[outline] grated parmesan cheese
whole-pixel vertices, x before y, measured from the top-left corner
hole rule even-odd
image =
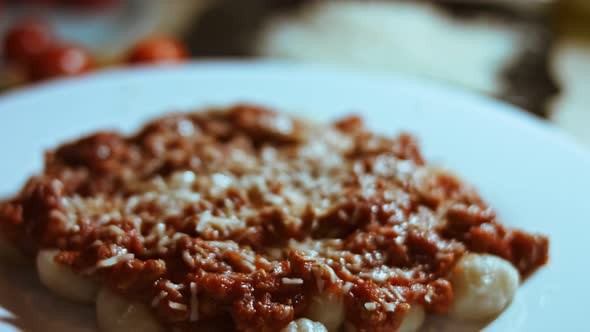
[[[154,297],[151,303],[152,308],[153,307],[156,307],[160,302],[163,299],[168,295],[166,291],[161,290],[156,297]]]
[[[375,311],[377,309],[378,305],[378,303],[374,302],[367,302],[365,303],[364,304],[364,308],[368,311]]]
[[[304,280],[300,278],[282,278],[282,283],[286,285],[300,285],[304,283]]]
[[[386,312],[394,312],[398,306],[394,303],[387,302],[383,304]]]
[[[168,303],[170,308],[176,310],[186,311],[188,309],[186,305],[181,303],[170,301]]]
[[[182,254],[182,258],[183,260],[188,266],[192,268],[196,267],[195,260],[187,250],[184,250]]]
[[[134,254],[130,253],[121,253],[117,255],[97,262],[97,267],[100,268],[104,268],[108,267],[113,266],[119,263],[134,259],[135,258]]]

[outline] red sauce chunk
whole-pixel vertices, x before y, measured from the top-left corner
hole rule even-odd
[[[502,226],[494,213],[473,189],[452,174],[425,163],[415,139],[405,133],[393,139],[367,131],[359,117],[346,118],[329,125],[316,125],[259,107],[240,105],[224,110],[169,115],[149,123],[135,135],[127,137],[115,132],[101,132],[61,146],[46,154],[44,173],[31,178],[17,196],[0,204],[0,229],[6,237],[30,256],[45,248],[61,250],[55,260],[131,299],[141,301],[150,307],[165,326],[191,332],[212,324],[239,331],[277,331],[304,313],[315,295],[332,292],[343,299],[347,320],[361,331],[395,331],[412,304],[421,304],[428,312],[445,313],[454,299],[448,273],[467,251],[497,255],[513,263],[524,278],[548,261],[548,238]]]

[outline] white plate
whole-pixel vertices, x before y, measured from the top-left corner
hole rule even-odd
[[[388,77],[339,71],[327,68],[269,63],[204,63],[166,69],[141,69],[101,73],[81,80],[59,82],[13,93],[0,98],[0,194],[11,194],[29,174],[40,169],[43,149],[98,128],[119,128],[126,131],[138,127],[143,120],[173,110],[186,110],[245,101],[259,103],[302,114],[321,121],[352,112],[362,113],[370,126],[377,130],[393,134],[403,129],[419,135],[428,159],[449,166],[478,187],[485,198],[495,207],[506,224],[548,234],[551,239],[551,263],[523,284],[510,308],[487,327],[485,331],[582,331],[588,323],[586,303],[590,297],[587,278],[590,273],[587,255],[590,251],[590,204],[587,199],[590,186],[590,156],[556,129],[503,104],[434,84],[398,77]],[[8,267],[0,269],[0,306],[6,309],[0,316],[0,331],[94,331],[93,310],[57,300],[42,289],[32,273],[20,271],[8,273]],[[431,330],[439,330],[435,324]]]

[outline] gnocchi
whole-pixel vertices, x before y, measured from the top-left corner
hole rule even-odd
[[[425,313],[424,309],[420,306],[416,305],[412,305],[411,309],[406,315],[399,328],[397,332],[414,332],[419,330],[423,323],[425,319]]]
[[[338,331],[338,330],[344,321],[344,304],[341,297],[330,294],[324,294],[319,296],[314,297],[307,311],[306,317],[312,320],[322,323],[329,332]]]
[[[77,275],[72,271],[66,267],[59,264],[55,261],[55,257],[58,251],[54,250],[43,250],[38,253],[36,261],[37,268],[40,280],[46,287],[55,293],[65,298],[76,302],[87,303],[91,303],[95,300],[98,288],[96,284],[90,280]]]
[[[511,301],[519,285],[519,274],[515,267],[507,261],[496,256],[479,254],[467,254],[461,259],[452,272],[451,280],[455,293],[455,298],[449,312],[450,316],[456,319],[470,321],[480,321],[488,319],[500,314]]]
[[[106,288],[102,288],[98,293],[96,307],[96,314],[99,327],[102,332],[124,332],[131,331],[154,332],[161,332],[162,329],[156,319],[145,305],[137,303],[130,302]]]
[[[281,332],[327,332],[328,330],[322,323],[313,321],[309,319],[305,318],[301,318],[291,322],[291,323],[281,330]]]

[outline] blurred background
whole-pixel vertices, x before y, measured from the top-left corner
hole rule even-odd
[[[391,0],[371,1],[355,0],[177,0],[155,1],[131,0],[0,0],[0,28],[2,63],[0,67],[0,94],[29,85],[59,77],[78,75],[106,68],[144,64],[171,65],[192,59],[196,61],[218,58],[266,58],[313,63],[325,63],[362,70],[424,77],[463,87],[512,103],[537,116],[555,123],[590,147],[590,43],[590,0]]]

